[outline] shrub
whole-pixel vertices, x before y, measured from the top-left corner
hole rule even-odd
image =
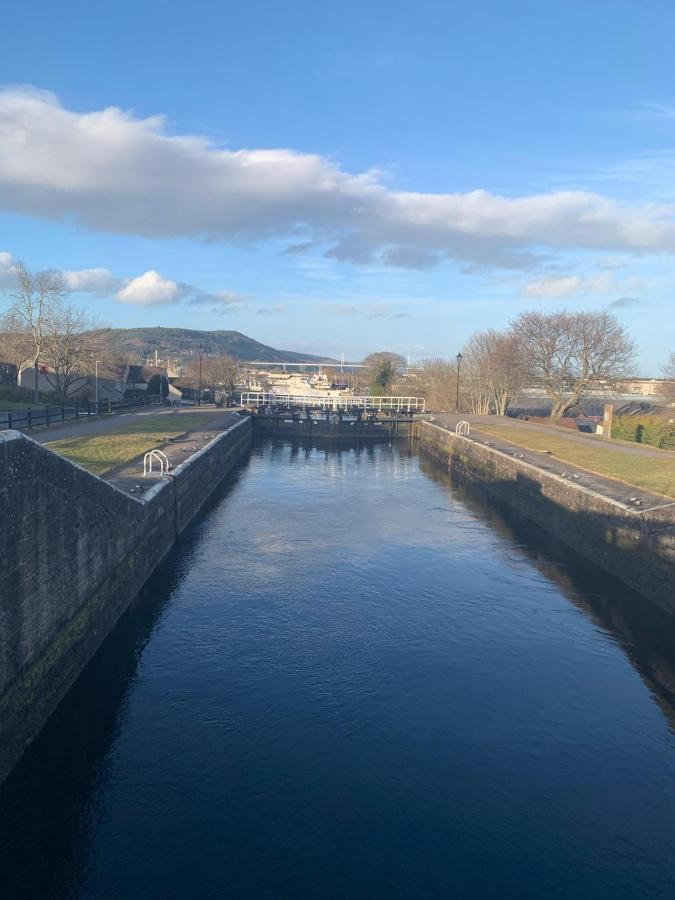
[[[662,416],[623,416],[614,419],[612,427],[612,438],[636,442],[669,449],[675,448],[675,425],[672,420],[666,419]]]

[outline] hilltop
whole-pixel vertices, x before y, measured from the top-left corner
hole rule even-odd
[[[107,329],[106,334],[114,350],[127,354],[140,362],[157,352],[162,359],[171,359],[183,363],[196,355],[201,344],[206,355],[226,354],[238,360],[247,361],[260,360],[289,363],[306,361],[317,362],[334,362],[329,358],[273,348],[236,331],[223,330],[205,331],[180,328],[153,327],[147,328]]]

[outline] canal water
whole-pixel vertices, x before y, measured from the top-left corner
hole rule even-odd
[[[450,480],[439,465],[401,445],[319,450],[277,441],[256,447],[121,621],[0,792],[0,893],[1,897],[180,898],[672,897],[675,893],[675,741],[673,733],[675,646],[674,623],[590,565]]]

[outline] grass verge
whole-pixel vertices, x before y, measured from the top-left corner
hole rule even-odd
[[[155,416],[138,416],[119,423],[119,427],[114,430],[76,438],[65,438],[46,444],[49,448],[58,452],[96,474],[103,474],[129,461],[164,442],[165,437],[177,437],[185,432],[202,426],[214,416],[208,414],[198,415],[163,414]]]
[[[527,427],[488,425],[481,424],[479,430],[524,448],[547,453],[559,460],[616,480],[670,497],[675,498],[675,452],[663,451],[663,459],[653,456],[645,457],[614,449],[600,439],[590,437],[583,443],[568,439],[562,434],[547,434]]]

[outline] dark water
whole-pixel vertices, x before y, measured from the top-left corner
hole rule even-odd
[[[0,794],[0,897],[338,897],[671,897],[675,895],[675,743],[671,726],[675,680],[675,636],[672,622],[547,538],[450,483],[439,467],[400,448],[324,451],[267,444],[257,449],[111,635]]]

